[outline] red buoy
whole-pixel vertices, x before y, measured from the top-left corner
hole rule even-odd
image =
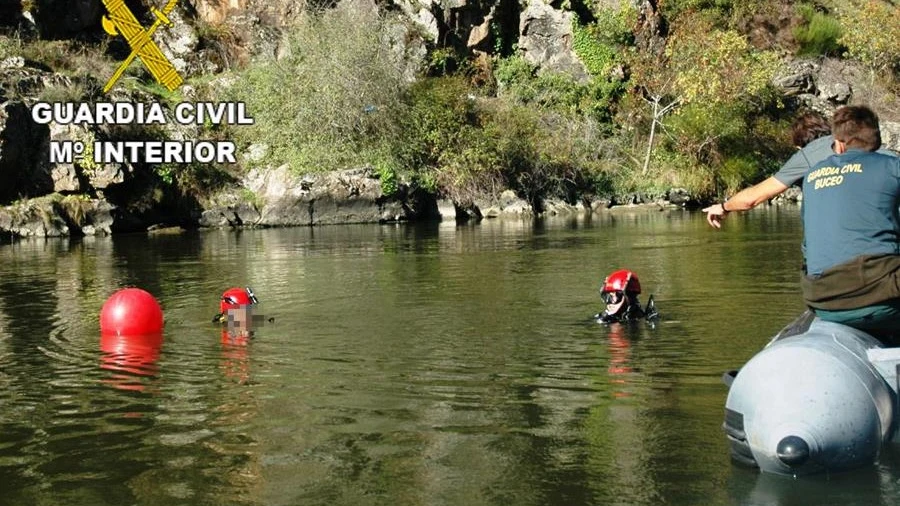
[[[109,297],[102,307],[100,315],[100,328],[102,334],[127,335],[141,335],[161,332],[163,327],[163,316],[161,308],[157,301],[150,293],[138,288],[127,288],[118,291]]]

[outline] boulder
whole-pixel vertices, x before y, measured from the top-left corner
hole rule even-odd
[[[198,224],[202,227],[218,228],[225,227],[252,227],[260,224],[261,215],[255,204],[247,200],[247,195],[241,195],[234,190],[216,195],[201,213]]]
[[[229,16],[248,8],[249,0],[196,0],[192,3],[199,19],[208,24],[213,25],[218,25],[224,23]]]
[[[780,73],[775,76],[772,83],[777,87],[781,89],[784,94],[788,96],[794,96],[804,94],[815,94],[817,90],[816,85],[816,77],[821,66],[816,63],[808,60],[800,60],[792,62]]]
[[[0,233],[6,233],[21,237],[55,237],[66,236],[70,233],[67,224],[58,211],[57,202],[51,198],[45,198],[25,200],[10,206],[0,208]]]
[[[166,16],[172,21],[172,26],[161,26],[152,37],[157,41],[162,52],[184,79],[194,74],[200,73],[205,68],[205,62],[197,60],[197,51],[199,40],[196,30],[184,18],[177,8]]]
[[[575,54],[573,48],[573,35],[572,31],[573,13],[559,10],[542,0],[530,0],[520,18],[520,30],[518,46],[525,59],[541,69],[566,73],[581,81],[587,81],[589,77],[587,70]]]
[[[292,173],[287,164],[274,169],[252,169],[242,181],[244,192],[231,198],[218,195],[204,213],[201,220],[201,226],[245,226],[249,224],[265,226],[284,226],[389,222],[406,220],[417,214],[431,212],[430,208],[406,201],[408,188],[404,184],[395,199],[383,194],[379,175],[370,167],[298,176]],[[248,200],[249,194],[258,205],[258,218],[251,209],[241,208],[241,203]]]
[[[82,191],[81,184],[74,161],[49,164],[49,142],[57,142],[61,143],[86,137],[84,127],[73,125],[61,125],[54,122],[49,125],[49,138],[47,139],[45,152],[47,155],[46,160],[53,185],[53,191],[60,193],[69,193]]]
[[[81,233],[88,236],[101,235],[109,235],[116,226],[115,219],[117,208],[105,200],[91,199],[86,207],[83,221],[80,225]]]
[[[494,197],[479,199],[475,199],[475,205],[479,210],[480,216],[484,218],[492,218],[515,215],[516,216],[530,216],[535,214],[531,205],[523,199],[517,196],[515,192],[511,190],[504,190],[498,196]]]
[[[900,153],[900,123],[888,121],[880,121],[880,128],[882,140],[882,147],[893,150]]]

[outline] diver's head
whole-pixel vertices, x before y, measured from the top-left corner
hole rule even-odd
[[[610,315],[616,315],[626,310],[630,305],[638,303],[637,296],[641,293],[641,289],[639,281],[636,275],[631,271],[622,269],[614,272],[607,276],[601,288],[601,296],[607,307],[605,312]]]
[[[227,323],[229,327],[248,328],[253,317],[253,307],[259,303],[251,288],[230,288],[223,293],[220,302],[220,314],[213,320]]]
[[[234,288],[230,288],[223,293],[220,302],[220,312],[226,315],[229,309],[235,309],[246,308],[253,305],[258,304],[258,300],[250,287],[240,288]]]

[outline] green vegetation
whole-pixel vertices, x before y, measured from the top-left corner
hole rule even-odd
[[[589,74],[596,78],[608,78],[615,67],[624,64],[623,49],[633,43],[634,36],[632,31],[637,19],[637,11],[629,5],[624,5],[617,10],[602,8],[595,13],[596,21],[586,26],[582,25],[577,16],[573,17],[573,49],[587,69]]]
[[[89,197],[85,195],[72,195],[62,196],[54,193],[53,197],[58,198],[57,202],[71,222],[80,227],[84,225],[90,212],[93,208],[93,203]]]
[[[847,48],[847,56],[859,60],[876,72],[895,73],[900,71],[900,20],[896,3],[882,0],[856,0],[845,3],[839,14],[844,30],[839,42]]]
[[[244,47],[246,35],[221,26],[197,25],[203,47],[227,75],[194,77],[193,96],[209,101],[239,100],[245,102],[256,125],[237,128],[205,126],[196,131],[204,138],[235,140],[240,147],[264,143],[270,166],[286,164],[299,173],[369,166],[379,175],[384,195],[397,195],[407,183],[462,201],[509,188],[532,202],[549,195],[573,201],[583,196],[640,192],[655,196],[679,186],[701,198],[740,188],[771,173],[788,154],[787,127],[793,114],[770,84],[789,49],[796,55],[842,57],[858,60],[872,70],[872,76],[892,84],[900,67],[900,28],[894,3],[883,0],[818,0],[799,3],[775,0],[752,3],[729,0],[676,0],[659,2],[662,28],[654,51],[646,50],[647,23],[629,1],[616,8],[579,0],[564,3],[573,13],[571,46],[587,73],[576,76],[535,67],[529,55],[517,49],[514,29],[500,15],[491,20],[487,53],[466,50],[464,41],[443,41],[430,45],[420,68],[410,69],[397,50],[408,32],[397,29],[397,16],[318,3],[297,16],[276,59],[251,61]],[[77,45],[61,41],[28,41],[0,36],[0,59],[16,54],[40,62],[70,79],[44,88],[43,100],[88,100],[96,97],[102,80],[120,63],[105,56],[105,45]],[[158,186],[182,195],[202,193],[232,180],[234,168],[193,165],[155,165],[147,170]],[[139,64],[129,69],[122,81],[133,93],[171,104],[184,98],[149,81]],[[143,138],[162,138],[173,132],[144,131]],[[764,36],[758,34],[767,14],[773,22]]]
[[[682,16],[688,15],[693,16],[700,15],[710,20],[717,20],[719,21],[727,19],[735,8],[739,7],[744,2],[736,2],[733,0],[672,0],[670,1],[660,2],[660,8],[664,16],[672,22],[682,26],[686,24],[681,20]]]
[[[800,4],[797,8],[805,23],[794,30],[794,36],[800,47],[798,55],[837,55],[841,49],[840,39],[842,35],[841,24],[838,19],[816,9],[812,4]]]
[[[333,8],[318,15],[304,13],[289,36],[287,57],[277,62],[257,63],[240,72],[241,86],[233,88],[233,99],[245,101],[256,122],[254,127],[247,129],[248,141],[263,142],[271,147],[270,156],[300,172],[332,170],[365,165],[400,135],[398,119],[403,115],[404,76],[392,52],[384,20],[371,11]]]

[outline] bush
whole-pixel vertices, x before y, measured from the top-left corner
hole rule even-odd
[[[615,106],[625,89],[625,83],[601,78],[594,79],[589,83],[580,83],[571,76],[566,74],[551,72],[538,73],[536,67],[525,61],[523,57],[517,55],[496,60],[494,73],[499,85],[501,98],[523,105],[533,105],[557,113],[576,116],[585,116],[598,121],[610,121]]]
[[[710,195],[715,193],[715,171],[710,165],[699,163],[691,157],[679,152],[664,148],[653,151],[653,162],[650,167],[655,167],[651,177],[641,176],[639,171],[631,174],[632,192],[637,190],[652,194],[660,194],[673,187],[685,188],[692,195]]]
[[[840,41],[847,49],[846,56],[857,59],[876,72],[885,72],[893,79],[891,74],[900,71],[900,23],[898,19],[897,7],[891,2],[875,0],[852,0],[843,5],[840,17],[844,27]]]
[[[688,104],[681,109],[677,113],[670,116],[666,123],[672,149],[683,153],[700,163],[711,163],[721,159],[719,148],[719,144],[722,139],[736,139],[746,136],[746,126],[743,114],[739,108],[723,106],[719,108],[716,114],[710,114],[708,109],[703,105]]]
[[[817,10],[812,5],[802,4],[796,7],[806,23],[795,28],[793,34],[799,46],[798,55],[837,55],[841,49],[840,39],[842,35],[842,31],[840,23],[837,19]]]
[[[604,32],[600,26],[595,24],[583,28],[575,19],[572,24],[573,36],[573,49],[591,76],[595,78],[608,78],[612,70],[616,65],[621,63],[621,49],[615,44],[604,41],[602,37]]]
[[[595,121],[542,109],[507,98],[492,99],[476,98],[464,79],[457,77],[423,79],[410,89],[408,114],[403,130],[405,134],[397,143],[395,151],[398,166],[413,168],[412,178],[460,202],[471,201],[477,196],[509,187],[533,202],[546,195],[570,196],[577,192],[593,191],[599,186],[608,185],[607,169],[609,165],[603,152],[599,147],[602,143],[601,130]]]
[[[288,35],[289,56],[279,61],[257,63],[238,75],[243,85],[234,87],[235,100],[245,100],[256,125],[242,130],[248,141],[266,143],[276,163],[289,162],[294,170],[301,172],[338,169],[364,164],[379,153],[398,136],[399,117],[403,114],[403,96],[406,86],[402,68],[392,50],[387,22],[373,10],[338,8],[317,13],[304,13]]]
[[[717,26],[724,26],[735,6],[734,0],[670,0],[672,1],[660,2],[660,9],[664,17],[672,23],[677,23],[683,15],[689,14],[702,13],[706,18],[715,22]]]
[[[724,186],[725,194],[732,194],[744,187],[746,181],[754,180],[759,172],[759,162],[753,159],[746,157],[735,157],[725,159],[717,173],[717,178]]]

